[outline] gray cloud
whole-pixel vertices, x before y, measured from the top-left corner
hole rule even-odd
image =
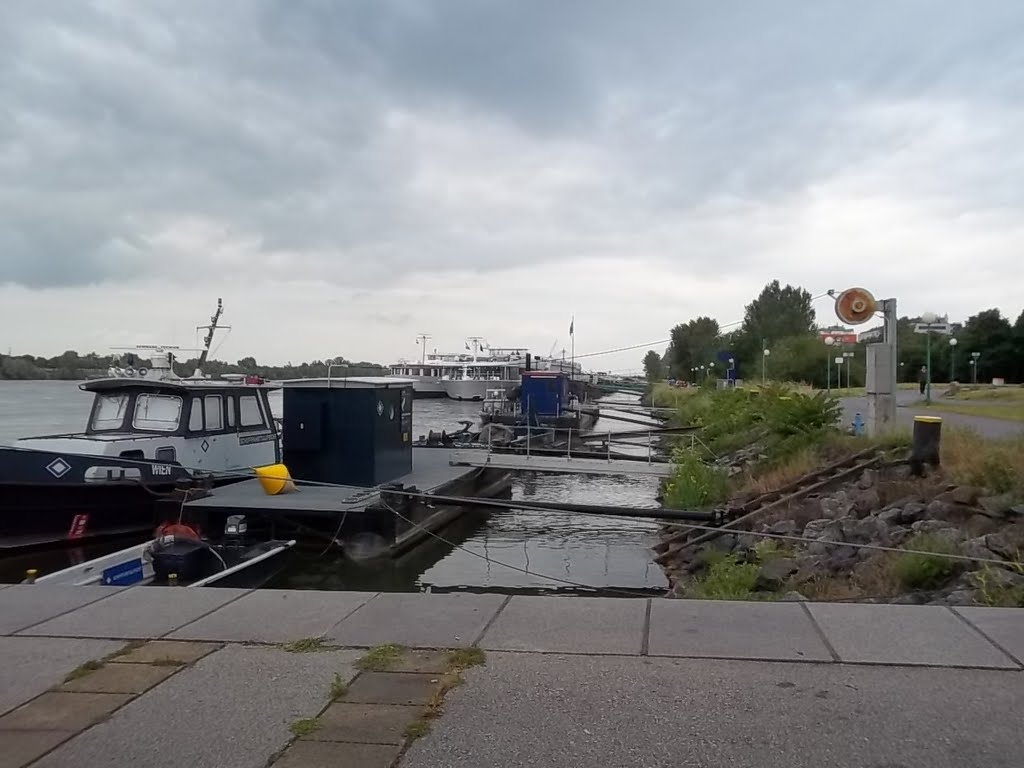
[[[514,265],[630,255],[684,265],[696,274],[746,272],[784,237],[765,206],[797,207],[821,188],[855,176],[866,194],[888,194],[942,206],[949,215],[1021,206],[1021,106],[1024,100],[1023,10],[1012,0],[937,8],[925,0],[733,4],[577,2],[471,0],[326,2],[22,2],[0,5],[0,281],[38,287],[259,271],[274,281],[302,276],[371,289],[417,270],[495,271]]]

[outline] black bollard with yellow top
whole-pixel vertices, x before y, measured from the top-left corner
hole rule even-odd
[[[915,416],[914,420],[911,451],[909,462],[912,475],[919,476],[923,475],[925,463],[936,469],[940,464],[940,447],[942,419],[938,417],[928,416]]]

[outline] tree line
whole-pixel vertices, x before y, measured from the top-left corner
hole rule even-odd
[[[120,367],[149,368],[150,360],[134,355],[99,355],[92,352],[82,355],[70,349],[59,356],[49,358],[26,355],[16,356],[0,355],[0,379],[28,380],[49,379],[79,380],[105,376],[112,366]],[[254,374],[274,380],[328,376],[329,365],[332,376],[346,376],[381,375],[389,371],[385,366],[365,361],[354,362],[338,357],[281,366],[260,365],[254,357],[245,357],[234,363],[213,359],[207,360],[203,368],[205,374],[216,376],[226,373]],[[190,375],[197,365],[198,357],[174,361],[175,370],[180,375]]]
[[[672,379],[697,383],[706,377],[724,378],[731,367],[737,378],[758,382],[764,373],[770,379],[801,382],[824,388],[829,376],[832,387],[863,386],[865,374],[865,351],[863,343],[827,346],[819,333],[823,330],[841,331],[842,325],[819,325],[809,292],[798,286],[784,285],[774,279],[745,308],[744,319],[736,330],[724,332],[715,319],[703,315],[672,327],[670,344],[663,354],[650,349],[642,361],[648,381]],[[953,336],[930,334],[932,378],[933,382],[968,381],[988,382],[998,377],[1014,383],[1024,382],[1024,310],[1013,323],[996,308],[980,311],[961,324],[953,324]],[[927,358],[928,338],[913,331],[920,318],[905,316],[898,319],[899,380],[915,381]],[[848,353],[840,367],[831,361]],[[869,324],[845,331],[859,331],[873,326]],[[949,343],[950,338],[956,338],[956,346]]]

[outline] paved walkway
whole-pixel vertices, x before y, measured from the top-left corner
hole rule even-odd
[[[841,604],[708,602],[675,600],[444,594],[389,594],[141,587],[132,589],[17,585],[0,590],[0,768],[188,765],[249,768],[354,765],[364,768],[458,766],[810,766],[861,767],[1019,766],[1024,743],[1019,717],[1024,699],[1024,610]],[[386,671],[356,668],[367,649],[389,642],[417,649],[484,648],[487,664],[463,671],[464,684],[445,695],[453,673],[437,652],[417,651]]]
[[[897,423],[908,427],[912,425],[914,417],[918,415],[940,416],[947,425],[974,429],[985,437],[998,438],[1009,437],[1024,434],[1024,423],[958,413],[943,412],[939,407],[927,408],[921,405],[921,395],[916,391],[900,390],[897,394]],[[852,423],[854,416],[858,412],[865,416],[867,412],[867,397],[840,397],[845,425]],[[941,399],[936,397],[936,402],[941,403]],[[956,401],[958,404],[971,401]]]

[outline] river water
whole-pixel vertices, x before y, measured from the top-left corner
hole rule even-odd
[[[336,553],[290,552],[288,565],[269,586],[293,588],[404,591],[477,590],[520,592],[660,591],[667,586],[663,573],[652,560],[651,546],[655,543],[656,523],[569,513],[514,510],[470,513],[440,533],[443,540],[431,540],[395,561],[356,562]],[[7,444],[20,437],[81,430],[92,398],[72,381],[0,382],[0,444]],[[657,479],[644,477],[578,476],[521,473],[513,480],[513,499],[656,507]],[[434,430],[458,430],[460,420],[477,421],[480,405],[443,400],[415,400],[413,414],[414,438]],[[0,564],[0,582],[20,578],[26,558]],[[97,548],[54,555],[57,567],[67,559],[96,556]],[[614,431],[638,428],[634,425],[602,419],[595,429]],[[620,402],[635,397],[620,394],[613,397]]]

